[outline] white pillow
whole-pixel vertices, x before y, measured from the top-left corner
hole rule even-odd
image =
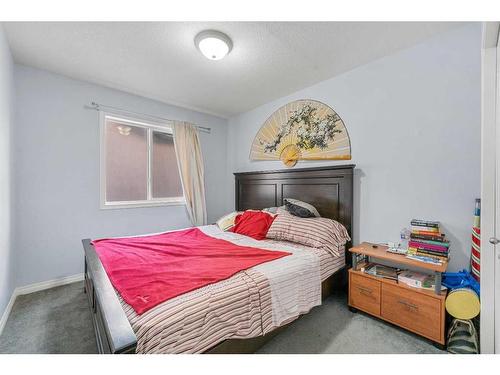
[[[224,231],[227,231],[233,227],[234,227],[235,223],[235,219],[237,215],[241,213],[242,212],[235,211],[225,215],[217,220],[216,223],[219,228]]]

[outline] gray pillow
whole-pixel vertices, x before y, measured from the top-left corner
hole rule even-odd
[[[292,214],[292,215],[304,218],[313,217],[320,217],[319,213],[314,206],[296,199],[286,198],[284,201],[286,210]]]

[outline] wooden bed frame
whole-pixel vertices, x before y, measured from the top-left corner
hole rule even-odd
[[[283,205],[283,198],[296,198],[309,203],[316,207],[322,216],[337,220],[345,226],[352,238],[353,178],[354,165],[342,165],[325,167],[239,173],[235,173],[235,210],[256,209]],[[110,281],[89,239],[84,239],[85,289],[92,314],[92,319],[99,353],[108,354],[135,353],[137,339]],[[252,353],[288,326],[283,326],[263,336],[247,339],[228,339],[210,349],[205,353]],[[322,297],[328,296],[334,287],[344,287],[346,282],[346,270],[352,261],[346,250],[346,267],[336,272],[322,283]]]

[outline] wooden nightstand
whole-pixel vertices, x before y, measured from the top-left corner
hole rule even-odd
[[[357,309],[399,326],[429,339],[441,345],[445,345],[445,304],[446,292],[441,292],[441,273],[446,271],[447,266],[446,262],[440,265],[430,264],[409,259],[404,256],[387,252],[387,247],[379,245],[374,249],[373,244],[364,242],[358,246],[354,247],[349,250],[353,255],[353,266],[349,271],[349,293],[348,304],[351,309]],[[374,259],[374,263],[378,259],[396,263],[398,267],[403,268],[410,266],[420,268],[423,272],[435,274],[436,287],[435,291],[410,287],[392,280],[373,276],[360,271],[356,269],[356,254],[360,254]]]

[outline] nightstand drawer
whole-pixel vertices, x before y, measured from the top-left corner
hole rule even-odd
[[[350,305],[366,312],[376,315],[380,315],[380,296],[381,282],[350,272],[349,293],[349,305]]]
[[[384,284],[382,287],[382,299],[381,314],[383,318],[389,321],[434,340],[441,341],[441,300],[396,286]]]

